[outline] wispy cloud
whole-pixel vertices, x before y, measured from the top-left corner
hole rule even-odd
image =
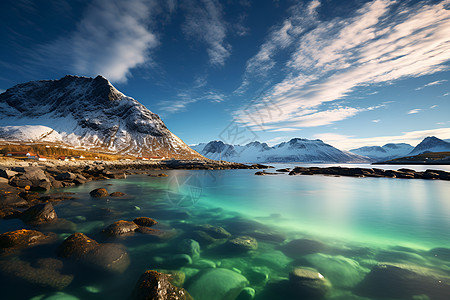
[[[450,94],[450,92],[446,92],[448,93],[443,94],[443,96],[449,96]]]
[[[182,29],[188,38],[193,38],[207,45],[207,51],[211,64],[214,65],[223,66],[226,59],[231,55],[231,46],[225,42],[227,27],[223,18],[223,14],[221,4],[216,0],[189,0],[184,3],[184,7],[186,11],[186,19]]]
[[[162,111],[173,114],[187,110],[187,105],[195,103],[201,101],[206,101],[214,103],[219,103],[225,100],[225,96],[224,94],[212,91],[204,92],[200,95],[192,91],[182,93],[178,93],[176,99],[172,101],[162,101],[159,105]]]
[[[437,105],[433,105],[429,107],[432,109],[437,108],[439,106]]]
[[[149,28],[149,24],[155,1],[147,0],[115,1],[101,0],[95,0],[87,6],[81,21],[77,25],[75,31],[66,36],[52,42],[38,47],[33,58],[39,63],[48,67],[53,66],[57,68],[67,66],[67,71],[85,75],[103,75],[112,81],[118,82],[125,81],[130,74],[130,70],[138,66],[151,61],[149,51],[158,45],[158,40],[156,36]]]
[[[450,37],[448,33],[450,21],[450,11],[445,8],[450,2],[446,0],[436,4],[429,2],[422,2],[408,6],[398,1],[376,0],[366,4],[351,16],[345,19],[339,18],[326,21],[314,20],[312,29],[297,36],[289,35],[293,40],[292,45],[296,45],[285,65],[286,74],[284,79],[270,88],[269,95],[277,109],[283,112],[267,122],[268,126],[290,127],[319,126],[330,122],[321,122],[311,123],[305,121],[311,118],[307,115],[329,114],[329,111],[318,111],[325,103],[335,101],[346,97],[358,87],[367,85],[391,82],[395,80],[431,74],[448,69],[445,64],[450,58]],[[272,68],[274,63],[271,59],[273,52],[264,53],[261,48],[257,55],[248,62],[249,66],[254,61],[267,62],[257,69]],[[235,117],[243,123],[251,126],[258,125],[242,111],[237,111]],[[346,109],[334,112],[336,116],[350,117],[358,113],[358,109]],[[287,26],[286,32],[302,31],[303,27],[292,24],[282,23]],[[269,41],[282,47],[283,43],[272,37]],[[332,122],[344,119],[337,117]],[[285,120],[293,120],[291,124]],[[304,111],[314,111],[307,114]],[[288,42],[287,38],[281,40]],[[293,10],[294,15],[298,12]]]
[[[371,121],[374,123],[378,123],[381,121],[379,119],[375,119]]]
[[[421,90],[425,88],[426,87],[437,85],[439,85],[443,83],[449,81],[447,80],[437,80],[439,81],[434,81],[424,85],[415,89],[416,90]]]
[[[351,136],[329,133],[317,134],[313,137],[321,139],[325,142],[337,147],[338,148],[348,150],[366,146],[381,146],[388,143],[408,143],[414,146],[426,137],[431,136],[435,136],[441,139],[446,139],[450,138],[450,128],[440,128],[436,129],[424,130],[418,131],[404,132],[403,134],[394,136],[385,136],[362,138],[355,138]]]
[[[406,113],[409,114],[416,114],[422,111],[422,109],[413,109],[411,110],[410,110]]]

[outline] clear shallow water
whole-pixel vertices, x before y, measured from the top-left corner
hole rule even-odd
[[[156,241],[137,233],[133,236],[114,240],[125,245],[130,253],[131,265],[123,274],[116,275],[93,273],[82,268],[68,269],[67,273],[75,273],[75,280],[62,292],[80,299],[127,299],[139,277],[146,269],[180,269],[186,273],[186,286],[188,290],[195,280],[194,272],[211,267],[211,263],[226,269],[233,269],[250,278],[255,267],[265,270],[268,276],[268,284],[250,281],[250,286],[256,290],[258,299],[275,299],[264,292],[271,283],[286,279],[292,266],[307,266],[316,268],[326,277],[332,279],[333,289],[329,299],[361,299],[352,294],[354,286],[363,278],[376,263],[384,261],[437,268],[449,275],[450,267],[448,261],[437,260],[427,251],[439,247],[450,248],[450,183],[443,181],[315,176],[290,176],[286,174],[273,176],[253,176],[255,170],[221,170],[215,171],[174,170],[165,172],[169,177],[156,178],[143,175],[130,176],[124,180],[113,180],[92,182],[62,191],[76,193],[77,200],[62,202],[55,206],[58,217],[67,219],[76,224],[77,230],[101,242],[108,241],[99,233],[103,228],[117,220],[132,220],[136,217],[145,216],[151,217],[161,222],[155,227],[162,229],[176,229],[178,236],[166,241]],[[250,226],[241,220],[258,221],[265,226],[259,229],[275,232],[286,237],[286,242],[300,238],[319,240],[335,250],[327,250],[325,254],[314,254],[296,259],[282,252],[282,243],[278,241],[258,240],[259,248],[254,252],[230,255],[202,245],[201,259],[212,261],[201,264],[194,259],[193,265],[175,266],[166,258],[180,253],[177,247],[182,239],[190,236],[195,225],[210,224],[223,227],[236,236],[245,234]],[[71,229],[59,232],[60,241],[39,252],[30,250],[16,257],[6,258],[33,261],[40,257],[54,257],[55,250],[62,240],[75,230]],[[17,291],[8,286],[5,299],[29,299],[35,296],[41,299],[53,295],[54,291],[42,289],[22,291],[17,298]],[[128,195],[122,198],[91,199],[88,192],[97,187],[105,187],[109,192],[120,191]],[[17,220],[0,221],[1,232],[27,227]],[[347,277],[335,275],[348,272],[353,273],[350,285]],[[347,260],[345,264],[340,263],[333,265],[330,261],[336,258]],[[380,168],[398,169],[403,166],[376,166]],[[419,171],[423,166],[408,166]],[[289,165],[275,165],[279,168]]]

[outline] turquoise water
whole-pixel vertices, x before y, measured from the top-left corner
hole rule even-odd
[[[373,299],[355,295],[354,288],[377,262],[401,263],[436,269],[450,277],[450,262],[434,258],[428,250],[435,248],[450,248],[450,183],[445,181],[315,176],[253,176],[255,170],[221,170],[213,171],[191,170],[163,171],[170,176],[158,178],[141,175],[133,175],[124,180],[112,180],[92,182],[62,191],[75,193],[77,199],[59,203],[55,207],[58,216],[74,223],[75,228],[59,231],[59,240],[48,248],[46,254],[31,251],[2,259],[32,261],[42,257],[54,257],[56,247],[71,233],[78,231],[104,243],[100,230],[119,219],[130,220],[142,216],[152,217],[160,222],[155,228],[177,231],[171,239],[156,241],[140,234],[114,240],[125,245],[130,253],[131,264],[123,274],[104,274],[92,273],[80,266],[66,271],[76,276],[73,282],[57,295],[52,289],[38,288],[18,291],[10,285],[2,287],[9,299],[44,299],[56,295],[65,299],[127,299],[141,273],[148,269],[174,269],[183,271],[186,275],[185,288],[193,287],[194,299],[203,299],[195,290],[196,274],[212,267],[226,268],[241,274],[249,280],[248,286],[256,291],[256,299],[277,299],[267,291],[271,285],[287,280],[290,269],[296,266],[314,267],[330,280],[333,287],[327,299]],[[201,245],[200,258],[193,258],[193,263],[176,265],[169,258],[179,253],[179,244],[184,238],[191,237],[196,225],[209,224],[223,227],[234,236],[248,235],[249,230],[262,231],[265,235],[257,235],[258,247],[256,251],[235,254],[219,251],[220,247]],[[306,239],[317,240],[329,249],[293,258],[284,252],[284,245],[293,239]],[[121,198],[91,199],[88,191],[102,186],[110,192],[121,191],[127,195]],[[27,227],[17,220],[2,220],[0,224],[1,232]],[[250,279],[256,267],[268,277],[261,282]],[[336,276],[336,273],[352,274],[352,280],[344,276]],[[346,262],[333,265],[337,258]],[[279,169],[288,165],[275,165]],[[402,166],[389,167],[396,170]],[[417,170],[422,167],[410,167]]]

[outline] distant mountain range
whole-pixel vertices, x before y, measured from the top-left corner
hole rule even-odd
[[[271,147],[266,144],[257,141],[249,143],[245,145],[234,145],[226,144],[221,141],[212,141],[208,143],[203,143],[190,147],[205,157],[216,160],[224,160],[238,162],[256,163],[291,162],[309,162],[332,163],[361,163],[382,161],[429,152],[450,151],[450,143],[446,142],[435,137],[426,137],[420,144],[415,147],[404,143],[392,143],[381,146],[368,146],[348,151],[342,151],[320,140],[312,140],[296,138],[290,140]]]
[[[221,141],[213,141],[196,145],[190,147],[209,159],[224,160],[236,162],[258,163],[283,162],[309,162],[332,163],[358,163],[369,162],[368,158],[363,156],[340,150],[320,140],[313,140],[294,138],[287,142],[281,143],[272,147],[268,146],[266,143],[254,142],[247,144],[243,146],[239,145],[232,145],[226,144]]]
[[[368,146],[350,150],[350,152],[360,155],[366,156],[375,161],[384,161],[407,156],[412,156],[421,154],[429,152],[443,152],[450,151],[450,143],[433,136],[426,138],[420,143],[415,147],[408,144],[403,143],[391,144],[387,144],[381,147],[379,146]]]
[[[17,85],[0,94],[0,140],[8,141],[39,142],[61,143],[75,147],[81,147],[85,149],[138,156],[162,156],[174,158],[203,158],[194,151],[168,129],[160,118],[136,100],[121,93],[105,78],[101,76],[94,78],[72,76],[68,75],[59,80],[52,80],[34,81]]]

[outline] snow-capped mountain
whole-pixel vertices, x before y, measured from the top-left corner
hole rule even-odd
[[[409,144],[403,143],[390,143],[383,146],[367,146],[355,149],[350,150],[352,153],[368,157],[376,161],[383,161],[406,156],[415,148]]]
[[[101,76],[94,78],[72,76],[68,75],[59,80],[52,80],[34,81],[17,85],[0,94],[0,126],[5,126],[0,129],[0,139],[10,140],[16,137],[21,141],[60,141],[71,146],[139,156],[162,156],[174,158],[202,158],[199,154],[192,150],[180,139],[169,131],[161,119],[136,100],[121,93],[105,78]]]
[[[426,138],[413,149],[408,155],[418,155],[427,152],[449,152],[450,150],[450,143],[440,139],[433,136]]]
[[[239,145],[229,145],[219,141],[213,141],[192,146],[193,149],[208,158],[219,160],[219,159],[236,162],[259,163],[282,162],[327,162],[334,163],[357,162],[369,162],[368,158],[348,152],[342,151],[332,146],[327,144],[320,140],[313,140],[294,138],[287,142],[281,143],[272,147],[268,146],[267,144],[256,141],[243,146]]]

